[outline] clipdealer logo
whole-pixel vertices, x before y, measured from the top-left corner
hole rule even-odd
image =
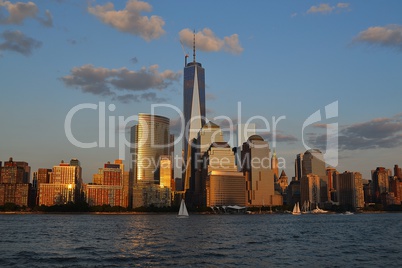
[[[87,149],[94,148],[116,148],[117,145],[119,149],[119,159],[125,160],[126,148],[137,148],[148,142],[144,138],[137,143],[132,143],[127,139],[125,131],[118,131],[117,144],[116,143],[116,117],[118,128],[125,129],[134,122],[139,122],[139,118],[136,114],[128,117],[121,116],[107,115],[107,112],[114,112],[116,108],[115,104],[110,104],[106,107],[106,102],[99,102],[98,104],[90,103],[85,103],[79,104],[70,109],[66,116],[64,124],[65,135],[71,144],[79,148]],[[227,139],[229,144],[235,144],[235,138],[238,135],[236,126],[243,125],[241,136],[248,137],[254,130],[257,135],[261,133],[265,134],[270,133],[271,138],[272,148],[276,148],[278,127],[279,122],[287,118],[283,115],[278,117],[272,116],[271,122],[265,117],[260,115],[256,115],[249,118],[242,125],[242,109],[241,102],[237,103],[237,117],[235,120],[225,115],[216,116],[211,120],[223,122],[221,129]],[[86,109],[98,111],[98,141],[84,142],[80,141],[73,135],[72,126],[73,117],[78,116],[79,112]],[[165,145],[155,144],[153,142],[154,133],[144,133],[143,137],[147,137],[151,138],[151,142],[150,146],[153,148],[163,148],[167,146],[171,147],[182,142],[183,137],[188,139],[188,135],[193,131],[200,131],[198,130],[189,130],[189,121],[186,126],[183,112],[176,106],[169,104],[151,104],[151,115],[156,115],[157,108],[164,108],[171,109],[179,115],[181,127],[178,135],[173,142]],[[320,109],[316,111],[307,118],[304,122],[301,129],[302,143],[306,150],[313,149],[306,142],[304,132],[305,128],[322,121],[338,117],[338,100],[325,106],[323,118]],[[338,166],[338,123],[327,124],[326,141],[326,146],[324,156],[326,163],[334,167]],[[286,160],[282,157],[278,157],[280,165],[279,168],[286,168]],[[253,125],[256,120],[260,122],[260,127],[250,131],[250,125]],[[181,156],[175,155],[175,163],[177,160],[177,167],[181,167],[182,163]],[[143,131],[153,130],[152,128],[144,127]],[[108,133],[108,143],[106,143],[106,133]],[[147,122],[141,122],[141,124],[147,124]],[[268,142],[265,146],[269,146]]]

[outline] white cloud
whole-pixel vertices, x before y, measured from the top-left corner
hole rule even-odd
[[[366,43],[402,49],[402,25],[388,25],[381,27],[382,26],[371,27],[359,33],[357,37],[353,40],[356,42],[366,42]]]
[[[224,51],[229,52],[235,54],[239,54],[243,52],[243,48],[240,44],[238,34],[234,34],[230,36],[225,37],[221,39],[216,36],[215,35],[212,30],[208,28],[204,28],[203,30],[196,33],[195,36],[196,48],[203,51],[211,52]],[[183,43],[189,47],[193,47],[194,32],[187,28],[180,31],[179,34],[180,39]]]
[[[102,22],[111,26],[120,31],[139,36],[148,41],[158,38],[166,32],[162,29],[165,23],[161,17],[153,15],[149,17],[140,15],[143,12],[152,12],[152,6],[145,2],[134,0],[129,0],[126,5],[125,9],[121,10],[114,10],[114,4],[110,2],[104,5],[90,6],[88,8],[88,12],[99,18]]]
[[[308,15],[310,13],[314,13],[327,14],[331,13],[334,11],[339,12],[344,11],[348,11],[349,9],[350,4],[348,3],[340,3],[342,2],[338,3],[334,6],[330,6],[330,5],[326,3],[322,3],[317,6],[311,6],[307,11]]]
[[[335,9],[328,4],[324,4],[322,3],[318,6],[312,6],[308,11],[307,9],[307,13],[330,13]]]
[[[43,25],[50,28],[53,24],[53,19],[50,11],[46,10],[44,19],[38,16],[38,8],[35,3],[31,2],[26,3],[18,2],[14,4],[9,1],[0,0],[0,24],[18,24],[16,25],[22,24],[24,20],[28,18],[32,18],[37,20]],[[8,13],[8,16],[2,16],[1,11],[2,7],[6,9]]]

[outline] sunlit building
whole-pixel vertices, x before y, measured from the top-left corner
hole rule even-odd
[[[329,200],[328,184],[328,180],[327,176],[325,163],[323,155],[321,151],[317,149],[307,150],[303,155],[302,166],[302,177],[309,174],[313,174],[317,175],[320,179],[320,194],[321,194],[320,198],[321,202],[325,202]]]
[[[206,203],[203,204],[209,207],[214,206],[226,206],[231,205],[246,206],[246,196],[245,179],[243,173],[237,171],[237,167],[235,161],[235,156],[229,144],[225,142],[214,142],[204,154],[202,164],[203,168],[201,177],[205,177],[206,185]]]
[[[159,173],[160,175],[160,186],[163,187],[167,187],[171,189],[172,189],[173,175],[173,166],[172,159],[170,155],[164,155],[160,157]]]
[[[268,143],[259,135],[252,135],[247,142],[243,143],[241,155],[242,155],[241,160],[242,169],[246,180],[246,190],[247,206],[259,206],[282,205],[283,202],[280,198],[280,202],[275,196],[274,187],[274,174],[270,167],[270,151]]]
[[[274,178],[275,182],[277,181],[279,177],[278,160],[275,150],[274,150],[273,154],[271,158],[271,168],[274,174]]]
[[[69,202],[76,202],[81,201],[82,195],[82,169],[78,160],[76,159],[71,159],[70,163],[66,163],[65,164],[63,160],[59,165],[53,167],[52,171],[49,178],[49,183],[41,183],[39,186],[39,205],[51,206],[56,205],[65,204]]]
[[[372,170],[372,178],[373,184],[374,190],[373,188],[375,201],[377,203],[381,203],[381,194],[389,192],[389,178],[391,175],[390,170],[387,169],[383,167],[377,167],[376,170]]]
[[[356,210],[364,207],[364,196],[362,176],[360,172],[353,172],[345,171],[344,173],[340,173],[336,175],[338,203],[345,208],[349,210]]]
[[[0,207],[8,203],[12,203],[19,206],[23,206],[27,207],[31,205],[30,198],[32,194],[31,189],[32,185],[29,183],[30,179],[30,167],[27,162],[18,161],[14,161],[11,157],[9,160],[4,162],[4,167],[1,167],[1,161],[0,164]]]
[[[184,121],[185,125],[183,129],[185,129],[183,140],[183,157],[185,166],[184,179],[184,189],[186,190],[190,188],[191,169],[188,168],[190,167],[187,163],[191,162],[191,151],[190,147],[193,140],[197,138],[198,133],[205,123],[205,71],[201,64],[201,63],[196,62],[195,47],[195,36],[194,34],[193,55],[193,61],[189,63],[185,62],[183,80],[183,105]]]
[[[127,207],[129,206],[129,179],[128,172],[124,172],[124,165],[121,160],[115,160],[113,164],[109,162],[105,164],[103,168],[99,168],[98,173],[93,175],[93,182],[87,185],[86,184],[85,194],[87,203],[91,206],[100,206],[105,205]]]
[[[303,175],[303,176],[300,180],[300,200],[302,205],[306,202],[315,205],[319,205],[321,201],[320,198],[321,197],[320,190],[320,178],[318,175],[314,174],[306,174],[308,175]]]
[[[204,125],[199,132],[195,140],[191,149],[191,155],[190,162],[187,162],[187,167],[186,169],[189,175],[190,173],[189,182],[189,187],[186,191],[186,199],[187,203],[196,206],[206,206],[206,175],[201,175],[204,168],[202,159],[206,151],[210,148],[212,144],[218,144],[224,143],[223,134],[220,127],[212,122],[210,121]]]
[[[154,183],[159,184],[158,167],[161,155],[170,155],[169,151],[172,147],[170,144],[169,126],[170,122],[169,118],[157,115],[143,114],[138,114],[138,124],[131,128],[132,146],[131,150],[134,181],[136,183]]]

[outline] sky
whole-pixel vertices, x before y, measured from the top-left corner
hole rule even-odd
[[[205,68],[207,117],[230,133],[230,123],[254,122],[279,158],[280,168],[285,170],[290,179],[294,174],[294,160],[297,154],[316,147],[325,153],[339,172],[350,171],[362,172],[364,179],[370,179],[370,170],[380,166],[391,168],[396,164],[402,165],[401,153],[402,141],[402,1],[210,1],[102,1],[60,0],[0,1],[0,161],[7,161],[9,157],[30,163],[32,172],[40,168],[50,168],[72,158],[78,158],[82,165],[84,182],[90,182],[94,173],[108,161],[123,157],[127,170],[130,164],[128,150],[124,145],[137,114],[153,112],[171,119],[172,133],[178,134],[179,113],[172,107],[182,108],[184,54],[188,53],[192,59],[193,33],[196,38],[196,60]],[[177,143],[175,154],[181,155],[181,142]],[[233,137],[226,135],[228,143],[235,145]]]

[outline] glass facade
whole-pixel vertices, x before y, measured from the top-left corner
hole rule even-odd
[[[184,128],[185,130],[183,141],[183,150],[184,154],[183,156],[186,162],[188,161],[188,145],[191,138],[191,131],[198,132],[205,123],[205,71],[201,64],[196,62],[191,62],[184,68],[183,97],[183,108],[185,124]],[[195,125],[199,129],[193,129],[194,127],[189,125],[191,121],[191,125]],[[201,120],[201,122],[196,122],[197,120]],[[198,94],[198,96],[194,96],[194,94]]]
[[[170,148],[169,145],[170,138],[169,129],[170,119],[162,116],[143,114],[139,114],[138,119],[138,124],[132,130],[135,132],[131,135],[134,139],[132,154],[134,176],[135,182],[142,182],[159,183],[159,177],[157,173],[160,156],[168,154]]]

